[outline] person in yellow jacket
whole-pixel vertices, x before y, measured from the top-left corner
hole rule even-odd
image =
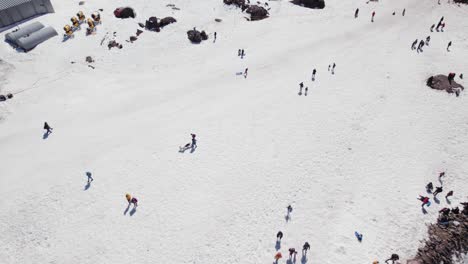
[[[83,12],[81,11],[80,11],[76,14],[79,20],[80,24],[83,23],[84,23],[85,20],[85,16]]]
[[[127,193],[125,196],[129,204],[131,203],[132,197],[131,195]]]
[[[76,17],[72,17],[70,20],[72,23],[73,27],[78,28],[80,27],[80,25],[79,21]]]
[[[66,25],[64,26],[65,36],[69,37],[73,35],[73,31],[70,25]]]

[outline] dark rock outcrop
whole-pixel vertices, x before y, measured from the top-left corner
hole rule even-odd
[[[440,90],[444,90],[448,92],[449,93],[454,93],[458,96],[463,89],[464,91],[464,87],[453,80],[449,81],[449,80],[448,76],[442,75],[436,75],[428,78],[428,79],[425,84],[433,89]]]
[[[177,21],[175,18],[171,17],[166,17],[162,19],[158,20],[158,18],[153,16],[148,19],[145,24],[145,28],[148,30],[159,32],[160,32],[160,29],[170,24],[177,22]]]
[[[248,3],[247,5],[245,0],[223,0],[224,4],[229,5],[234,5],[242,9],[243,11],[248,8]]]
[[[303,6],[308,8],[321,9],[325,8],[325,0],[293,0],[291,2],[297,5]]]
[[[424,246],[418,249],[418,253],[414,259],[408,260],[407,264],[428,264],[435,263],[454,264],[454,256],[459,259],[468,253],[468,203],[462,203],[464,209],[460,212],[455,212],[452,208],[447,214],[441,213],[436,224],[431,224],[428,229],[428,238],[425,242]]]
[[[468,4],[468,0],[454,0],[455,3],[459,3]]]
[[[250,14],[251,15],[251,19],[249,20],[254,21],[261,20],[267,18],[269,15],[268,11],[264,8],[260,6],[256,5],[252,5],[247,8],[246,13]]]
[[[187,35],[189,40],[193,43],[199,44],[200,43],[204,40],[207,40],[208,38],[208,36],[205,31],[199,31],[194,28],[195,29],[187,31]]]

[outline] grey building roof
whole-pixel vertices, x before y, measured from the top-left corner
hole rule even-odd
[[[4,10],[27,2],[32,2],[32,0],[0,0],[0,10]]]

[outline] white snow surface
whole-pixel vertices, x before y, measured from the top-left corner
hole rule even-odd
[[[426,78],[434,74],[453,72],[468,74],[468,7],[425,0],[382,0],[377,3],[353,0],[327,0],[325,10],[313,10],[294,5],[287,1],[269,1],[271,18],[255,22],[247,22],[239,9],[225,6],[221,0],[186,1],[182,0],[152,1],[95,0],[78,7],[78,1],[52,0],[56,13],[32,19],[54,27],[62,34],[62,28],[77,11],[83,10],[86,15],[100,8],[103,21],[95,35],[86,37],[83,29],[71,40],[63,43],[61,35],[49,40],[27,53],[17,52],[4,42],[0,46],[0,58],[15,67],[2,80],[1,92],[14,92],[16,97],[0,104],[0,235],[0,263],[13,263],[273,263],[277,230],[283,230],[282,263],[287,263],[288,247],[300,251],[305,240],[312,246],[306,263],[370,263],[375,260],[383,261],[395,252],[404,260],[413,257],[427,233],[426,224],[435,221],[439,208],[456,206],[467,198],[468,119],[466,92],[457,97],[425,87]],[[440,204],[433,202],[426,215],[422,213],[418,194],[425,194],[424,186],[431,180],[438,187],[437,173],[447,170]],[[133,44],[125,42],[149,16],[174,16],[178,21],[157,33],[145,31]],[[199,45],[190,44],[185,32],[195,26],[210,33],[210,39]],[[137,19],[119,20],[112,15],[115,8],[128,5],[136,9]],[[411,42],[430,35],[432,40],[420,55],[410,50]],[[107,32],[117,34],[116,40],[124,45],[123,49],[109,49],[101,41]],[[178,153],[179,147],[190,141],[190,133],[197,133],[198,147],[194,152]],[[127,192],[139,198],[139,206],[134,214],[125,213]],[[430,33],[429,27],[445,15],[446,27],[443,33]],[[55,129],[48,139],[42,138],[44,120]],[[308,96],[298,96],[299,84],[302,80],[309,89]],[[83,61],[88,55],[96,59],[94,71]],[[449,189],[455,191],[451,206],[443,198]],[[294,207],[289,223],[284,220],[288,203]],[[94,180],[86,191],[86,171],[92,172]],[[355,230],[364,234],[363,242],[359,244],[354,235]],[[335,61],[337,65],[334,76],[326,68]],[[242,60],[236,55],[241,47],[248,55]],[[249,78],[235,75],[247,67]],[[316,82],[311,81],[312,68],[318,69]],[[354,20],[354,10],[360,7],[360,17]],[[450,52],[445,51],[448,41],[454,42]],[[375,23],[370,23],[371,13],[376,10]],[[468,82],[457,77],[456,81],[467,87]],[[165,6],[174,3],[180,12]],[[212,43],[215,30],[219,39]]]

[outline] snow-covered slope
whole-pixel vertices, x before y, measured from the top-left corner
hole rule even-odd
[[[386,0],[367,4],[363,1],[328,0],[325,10],[312,10],[293,5],[287,1],[269,1],[271,18],[249,23],[238,9],[224,6],[221,0],[185,1],[87,1],[83,7],[76,1],[53,0],[56,13],[34,19],[60,30],[78,10],[91,12],[103,7],[103,22],[96,35],[86,37],[83,30],[66,43],[57,36],[28,53],[18,53],[5,43],[0,46],[0,57],[14,66],[3,91],[16,92],[15,99],[2,103],[3,119],[0,124],[0,210],[0,263],[272,263],[275,252],[275,236],[278,229],[285,233],[280,250],[286,257],[288,247],[300,249],[305,240],[312,244],[307,263],[370,263],[374,260],[384,260],[394,252],[407,259],[414,255],[426,232],[425,223],[434,221],[440,208],[448,206],[445,200],[433,204],[424,215],[417,197],[430,180],[438,187],[437,172],[448,170],[443,188],[455,191],[452,206],[467,198],[468,117],[465,92],[459,98],[425,87],[425,79],[432,74],[467,71],[468,67],[468,7],[416,0]],[[153,15],[159,17],[174,16],[179,22],[168,26],[159,33],[145,32],[132,44],[125,42],[138,28],[137,23]],[[210,33],[210,39],[199,45],[190,44],[185,32],[195,26]],[[137,12],[137,20],[117,20],[111,12],[121,5],[131,5]],[[108,50],[101,40],[107,34],[115,33],[125,48]],[[431,34],[431,43],[420,55],[409,47],[415,38],[424,39]],[[125,214],[127,192],[139,198],[139,207],[133,215]],[[178,153],[179,147],[190,141],[190,133],[197,133],[198,147],[194,152]],[[445,15],[446,28],[444,33],[429,33],[429,27]],[[45,120],[55,129],[45,141],[41,129]],[[310,88],[308,96],[298,96],[299,82]],[[96,59],[94,70],[84,64],[87,55]],[[289,223],[284,219],[288,203],[294,207]],[[92,172],[94,180],[86,191],[86,171]],[[363,243],[356,242],[354,230],[364,233]],[[338,65],[332,76],[326,68],[334,62]],[[248,79],[235,74],[249,67]],[[248,55],[242,60],[236,55],[241,47]],[[318,70],[316,82],[310,81],[313,68]],[[454,42],[450,53],[445,50],[448,41]],[[360,7],[360,17],[354,20],[354,10]],[[180,12],[165,6],[174,2]],[[376,10],[375,23],[370,23],[371,13]],[[219,34],[216,43],[212,43],[215,30]],[[456,80],[466,87],[466,80]]]

